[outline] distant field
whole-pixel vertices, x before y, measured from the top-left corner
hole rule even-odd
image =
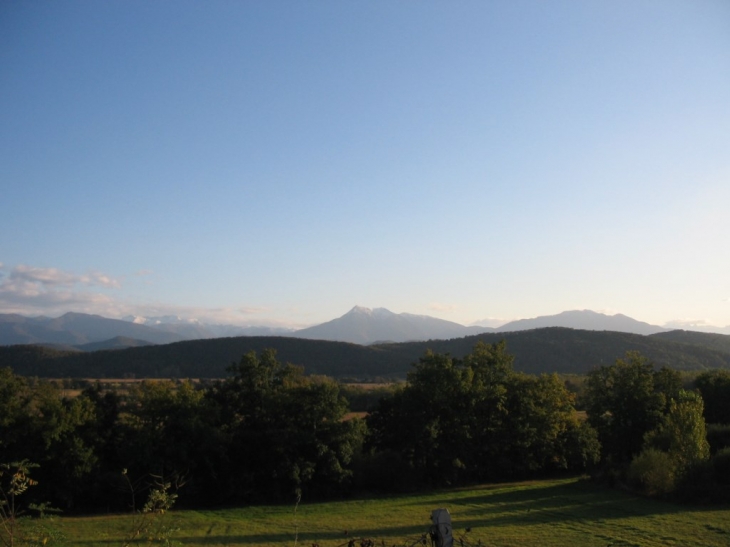
[[[316,542],[322,547],[346,546],[348,539],[366,537],[375,540],[375,545],[401,546],[417,544],[420,537],[428,528],[430,511],[443,506],[451,511],[456,538],[465,537],[465,544],[499,547],[630,547],[682,546],[687,547],[727,547],[730,543],[730,507],[698,507],[648,500],[574,479],[496,485],[445,491],[421,495],[365,499],[326,503],[301,503],[294,514],[295,505],[254,507],[208,511],[176,511],[165,516],[165,524],[178,529],[172,537],[178,544],[188,546],[229,546],[240,545],[270,547],[296,546],[309,547]],[[130,516],[63,518],[56,521],[72,546],[103,547],[121,544],[120,540],[130,528]],[[145,539],[138,544],[150,545]]]

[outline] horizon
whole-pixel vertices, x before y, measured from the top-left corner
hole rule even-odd
[[[0,186],[0,313],[57,316],[69,311],[113,317],[175,315],[217,324],[306,327],[340,317],[356,304],[439,318],[465,325],[549,316],[570,310],[589,310],[675,328],[730,327],[730,246],[730,156],[726,153],[730,120],[730,3],[721,2],[501,3],[384,3],[158,3],[114,1],[7,3],[0,7]]]
[[[322,322],[305,325],[281,324],[274,325],[258,324],[238,324],[218,323],[201,320],[195,317],[165,316],[139,316],[129,315],[121,317],[107,317],[100,314],[85,314],[99,316],[103,318],[135,323],[153,327],[168,323],[228,326],[243,328],[276,328],[293,332],[318,326],[343,317],[359,309],[369,312],[380,310],[396,315],[405,315],[441,319],[434,316],[404,312],[394,312],[384,307],[376,307],[372,308],[356,305],[343,314],[326,320]],[[464,324],[457,321],[452,322],[465,327],[485,327],[491,329],[499,329],[514,322],[553,318],[567,314],[586,313],[601,315],[608,318],[620,316],[632,320],[668,330],[693,330],[704,332],[730,335],[730,325],[722,326],[703,324],[685,324],[669,323],[661,325],[655,325],[621,313],[609,313],[585,309],[583,310],[564,310],[555,314],[548,315],[500,320],[489,319],[469,324]],[[19,315],[34,319],[46,318],[51,319],[59,318],[69,314],[82,314],[86,312],[79,312],[71,310],[55,315]],[[151,320],[158,321],[154,323],[147,323]],[[170,321],[160,321],[166,319]]]

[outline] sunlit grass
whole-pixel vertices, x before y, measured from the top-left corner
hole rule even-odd
[[[456,536],[464,536],[469,544],[489,546],[605,547],[609,545],[645,547],[662,546],[710,547],[730,545],[730,507],[708,507],[686,506],[641,498],[574,479],[484,486],[416,495],[322,503],[302,503],[295,509],[295,505],[263,506],[203,511],[174,511],[164,517],[163,525],[177,529],[172,539],[186,546],[309,546],[316,541],[322,547],[336,547],[353,537],[367,537],[376,540],[376,545],[411,545],[428,529],[430,512],[435,508],[446,507],[451,512]],[[119,545],[131,526],[130,516],[115,516],[62,518],[57,522],[72,545],[95,546]],[[463,533],[468,526],[471,533]]]

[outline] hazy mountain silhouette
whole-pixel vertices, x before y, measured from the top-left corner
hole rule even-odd
[[[561,327],[586,330],[609,331],[648,335],[669,331],[669,329],[636,320],[622,314],[608,315],[588,310],[572,310],[549,316],[542,316],[530,319],[523,319],[510,322],[497,328],[496,332],[508,332],[550,327]]]
[[[422,315],[415,315],[406,313],[396,314],[384,308],[373,309],[356,306],[346,314],[338,318],[322,324],[293,332],[289,337],[347,342],[365,345],[377,342],[396,342],[419,341],[434,339],[447,339],[494,331],[487,327],[467,327],[457,323]]]
[[[205,339],[236,336],[287,336],[296,329],[279,327],[253,326],[244,327],[236,325],[204,323],[195,319],[185,319],[178,316],[168,316],[147,317],[131,316],[123,317],[124,320],[152,327],[156,329],[177,334],[183,339],[189,340],[196,339]]]
[[[0,314],[0,345],[23,344],[43,344],[48,343],[77,346],[94,342],[101,342],[120,336],[156,344],[163,344],[183,340],[182,336],[150,327],[120,320],[106,318],[101,316],[69,312],[58,318],[50,318],[42,316],[29,318],[15,314]]]
[[[134,347],[141,347],[155,345],[147,341],[120,336],[118,336],[108,340],[80,345],[73,347],[76,349],[88,352],[107,350],[111,350],[124,349]]]
[[[482,326],[469,326],[428,316],[405,313],[396,314],[384,308],[372,309],[356,306],[345,315],[322,324],[299,330],[260,326],[243,327],[232,325],[209,324],[172,316],[144,318],[131,316],[121,321],[100,316],[78,313],[68,313],[58,318],[38,317],[29,318],[16,314],[0,314],[0,345],[25,344],[49,344],[66,347],[105,342],[118,337],[156,344],[163,344],[177,341],[242,336],[284,336],[314,340],[340,341],[366,345],[382,342],[403,342],[433,340],[445,340],[492,332],[502,333],[551,327],[560,327],[584,330],[619,332],[646,335],[669,332],[669,329],[636,320],[622,314],[608,315],[587,310],[566,311],[559,314],[512,321],[496,329]]]

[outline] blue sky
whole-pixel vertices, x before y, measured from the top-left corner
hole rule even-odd
[[[657,324],[730,323],[730,2],[698,1],[261,2],[7,1],[0,10],[0,311],[32,315],[82,311],[110,316],[175,314],[228,323],[306,325],[329,320],[358,305],[436,316],[466,324],[482,320],[490,324],[577,308],[624,314]]]

